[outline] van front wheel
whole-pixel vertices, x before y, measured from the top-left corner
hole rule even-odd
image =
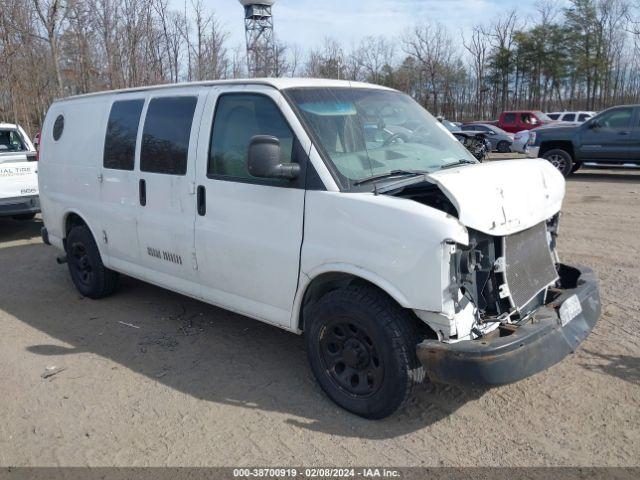
[[[67,237],[66,244],[67,262],[72,281],[80,293],[84,296],[94,299],[106,297],[115,291],[118,284],[119,274],[108,269],[103,265],[97,245],[89,228],[85,226],[77,226],[72,228]]]
[[[353,285],[326,293],[314,306],[305,318],[305,338],[308,357],[313,373],[326,394],[338,405],[364,418],[379,419],[389,416],[398,409],[409,399],[415,385],[423,381],[425,374],[415,352],[418,339],[413,317],[382,292],[373,287],[362,285]]]

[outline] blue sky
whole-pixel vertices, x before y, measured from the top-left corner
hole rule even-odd
[[[437,21],[447,26],[455,41],[463,34],[468,35],[474,24],[491,22],[493,18],[512,8],[516,8],[522,18],[536,14],[536,6],[540,0],[325,0],[321,1],[305,0],[277,0],[273,8],[275,28],[278,37],[286,43],[299,45],[305,49],[320,44],[326,36],[334,38],[347,46],[357,42],[361,37],[368,35],[378,35],[395,36],[401,34],[404,30],[417,22]],[[243,10],[237,0],[205,0],[206,4],[216,12],[217,16],[229,33],[231,44],[236,45],[244,41]],[[184,4],[184,0],[170,0],[174,7],[181,8]],[[554,0],[559,6],[568,4],[568,0]]]

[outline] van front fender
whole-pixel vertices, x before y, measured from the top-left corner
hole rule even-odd
[[[410,308],[410,302],[406,296],[401,291],[388,281],[379,275],[358,266],[346,263],[328,263],[317,266],[308,272],[301,272],[292,312],[291,326],[293,331],[301,332],[300,323],[302,312],[303,302],[310,286],[317,280],[323,276],[329,274],[341,274],[364,280],[376,286],[386,293],[400,305],[405,308]]]

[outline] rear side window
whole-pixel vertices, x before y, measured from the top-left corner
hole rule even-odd
[[[571,113],[567,114],[565,114],[562,119],[564,121],[574,121],[575,119],[575,114]]]
[[[591,115],[587,114],[580,114],[579,117],[579,121],[583,122],[584,121],[589,120],[587,119],[591,118]]]
[[[503,122],[506,124],[510,124],[515,123],[516,118],[516,114],[514,113],[506,113],[504,116]]]
[[[187,170],[187,161],[189,142],[195,109],[197,102],[197,97],[164,97],[152,99],[147,110],[143,131],[141,151],[141,159],[140,170],[146,172],[179,175],[185,175]]]
[[[219,98],[215,114],[208,167],[208,174],[264,181],[249,174],[246,164],[246,159],[251,138],[256,135],[270,135],[279,139],[281,146],[281,162],[286,163],[291,163],[294,135],[274,101],[266,96],[254,94],[226,94]]]
[[[138,100],[118,101],[113,103],[110,113],[106,132],[103,162],[104,168],[124,170],[133,170],[134,164],[136,140],[137,136],[140,117],[144,103],[143,99]]]
[[[623,108],[604,113],[598,117],[597,122],[600,127],[614,130],[627,128],[630,126],[633,113],[632,108]]]
[[[64,128],[64,116],[62,115],[58,115],[54,123],[52,132],[54,140],[57,141],[59,140],[63,132]]]

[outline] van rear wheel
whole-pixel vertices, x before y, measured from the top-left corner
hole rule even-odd
[[[119,278],[118,273],[106,268],[102,262],[99,250],[89,228],[83,225],[72,228],[67,237],[66,243],[67,263],[73,283],[82,295],[94,299],[103,298],[113,293],[117,289]]]
[[[373,287],[364,285],[353,285],[326,293],[311,309],[305,317],[305,338],[308,358],[313,372],[323,390],[338,405],[362,417],[374,419],[380,419],[391,415],[409,399],[415,385],[424,380],[425,372],[416,355],[417,334],[412,316],[382,292]]]

